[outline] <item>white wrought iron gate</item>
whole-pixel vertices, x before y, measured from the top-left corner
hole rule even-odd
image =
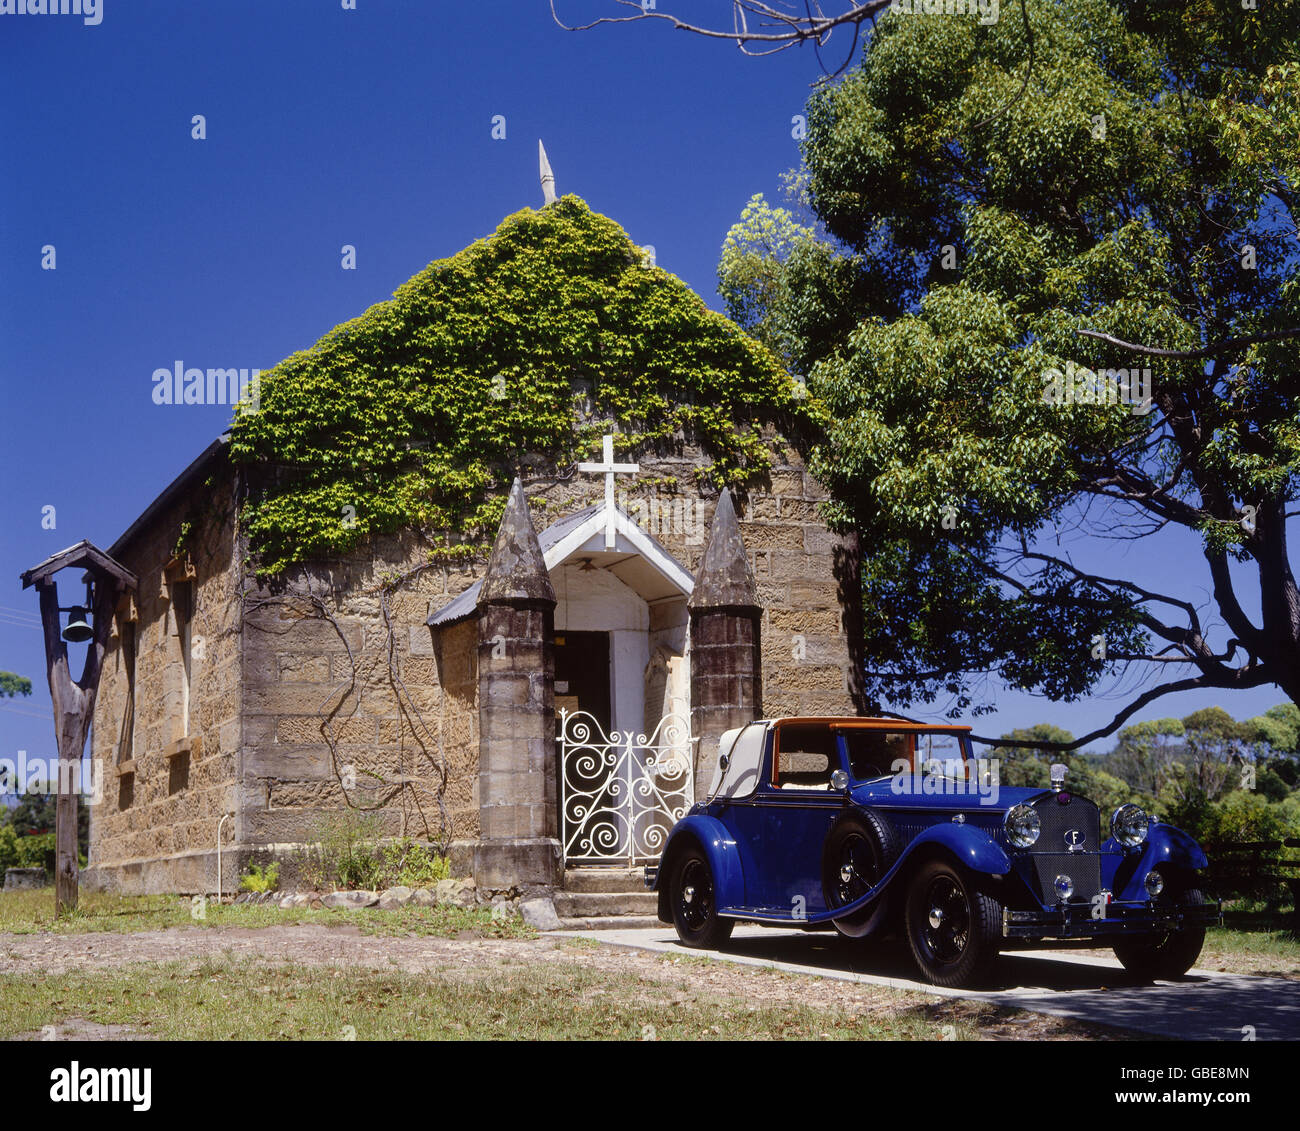
[[[650,735],[613,731],[606,735],[590,713],[559,711],[559,736],[561,833],[566,864],[622,864],[629,867],[658,860],[673,824],[688,812],[693,802],[693,768],[689,716],[683,703],[662,717]]]

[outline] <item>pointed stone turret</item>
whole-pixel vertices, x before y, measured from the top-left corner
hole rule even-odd
[[[556,201],[555,184],[555,179],[542,142],[539,138],[539,170],[544,199],[543,207]]]
[[[712,779],[721,734],[761,716],[761,660],[760,635],[762,610],[729,491],[724,489],[715,510],[709,536],[688,605],[691,637],[691,713],[693,734],[700,737],[696,763],[696,797],[703,798]]]
[[[527,600],[540,600],[555,603],[556,597],[532,521],[520,479],[515,477],[479,593],[478,604]]]
[[[554,624],[555,594],[519,479],[514,480],[478,598],[478,663],[480,840],[475,850],[474,874],[480,892],[555,886],[560,880],[561,854],[558,838],[554,694]]]
[[[709,536],[689,604],[691,609],[757,609],[759,605],[754,577],[748,561],[729,489],[723,489],[715,510]]]

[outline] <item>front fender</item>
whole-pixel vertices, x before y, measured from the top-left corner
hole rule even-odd
[[[1168,824],[1157,823],[1149,827],[1147,839],[1144,843],[1144,859],[1149,860],[1150,867],[1163,862],[1194,870],[1207,867],[1208,860],[1202,848],[1194,838],[1179,828]]]
[[[659,893],[660,918],[664,921],[668,888],[676,857],[685,844],[698,845],[706,855],[713,875],[716,904],[720,912],[742,907],[744,899],[744,876],[737,845],[727,828],[716,818],[703,814],[690,814],[674,826],[662,855],[653,890]]]
[[[939,845],[956,857],[959,862],[971,870],[993,875],[1007,875],[1011,870],[1011,861],[1004,849],[991,839],[986,831],[965,824],[943,823],[932,826],[921,833],[910,842],[903,854],[904,860],[926,845]]]
[[[1160,865],[1190,871],[1202,869],[1208,866],[1208,859],[1198,842],[1186,832],[1170,824],[1156,823],[1149,826],[1147,838],[1137,850],[1127,850],[1112,837],[1102,845],[1102,851],[1122,854],[1122,859],[1116,869],[1113,885],[1118,898],[1132,900],[1147,900],[1142,882],[1148,872]]]

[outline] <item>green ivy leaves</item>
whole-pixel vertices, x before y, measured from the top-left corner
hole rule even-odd
[[[650,267],[623,230],[572,195],[540,211],[525,210],[505,220],[493,236],[430,266],[382,302],[262,375],[260,410],[234,420],[231,455],[249,468],[249,491],[242,518],[262,574],[279,574],[296,563],[346,552],[366,536],[416,525],[442,533],[448,554],[487,542],[500,513],[500,494],[530,454],[554,471],[596,453],[599,435],[617,421],[621,452],[671,444],[683,436],[701,445],[710,460],[697,474],[708,486],[744,486],[760,479],[772,460],[761,429],[773,426],[792,436],[816,432],[817,413],[766,347],[745,336],[667,271]],[[590,397],[590,416],[576,408]]]

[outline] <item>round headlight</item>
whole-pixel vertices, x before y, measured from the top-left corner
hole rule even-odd
[[[1054,881],[1054,888],[1058,898],[1062,902],[1069,900],[1074,891],[1074,886],[1071,878],[1067,875],[1058,875]]]
[[[1117,808],[1111,818],[1111,832],[1113,837],[1126,847],[1135,847],[1144,841],[1147,834],[1148,816],[1140,806],[1132,803],[1127,803]]]
[[[1149,896],[1153,899],[1161,894],[1165,886],[1163,878],[1158,870],[1153,870],[1148,873],[1144,879],[1144,886]]]
[[[1037,811],[1030,806],[1022,803],[1012,806],[1007,812],[1004,818],[1004,828],[1009,843],[1016,848],[1026,848],[1031,846],[1038,840],[1041,830],[1041,823]]]

